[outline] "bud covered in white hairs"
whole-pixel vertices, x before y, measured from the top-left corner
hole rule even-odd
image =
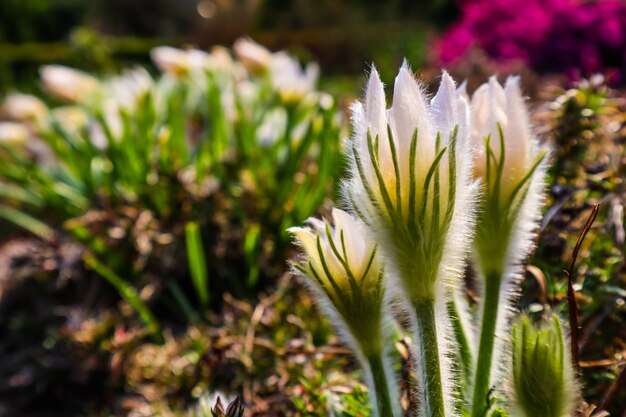
[[[353,209],[369,227],[379,243],[386,262],[390,289],[403,301],[406,308],[414,313],[413,317],[423,415],[446,415],[455,413],[451,390],[457,378],[450,371],[449,359],[451,351],[447,345],[451,332],[445,302],[461,274],[474,224],[474,200],[478,185],[472,182],[468,124],[469,110],[467,100],[457,91],[453,79],[444,71],[437,94],[430,101],[405,63],[400,69],[395,81],[392,107],[387,111],[383,85],[375,68],[371,71],[363,103],[354,103],[352,122],[354,133],[350,145],[352,163],[351,178],[344,186],[344,194]]]
[[[535,234],[539,226],[540,208],[542,202],[547,150],[539,146],[533,135],[527,109],[521,91],[518,77],[509,77],[503,88],[494,77],[477,89],[472,98],[472,124],[471,135],[474,148],[474,177],[482,180],[484,184],[474,250],[474,263],[481,289],[480,322],[480,333],[473,400],[473,417],[481,415],[487,406],[484,399],[493,385],[500,386],[507,363],[504,354],[509,340],[508,330],[513,309],[512,304],[518,293],[518,282],[523,270],[523,262],[533,247]]]
[[[376,246],[369,238],[364,224],[347,213],[337,208],[332,210],[333,226],[326,222],[311,217],[307,222],[309,227],[293,227],[288,230],[296,237],[306,257],[294,266],[304,275],[310,278],[325,295],[350,330],[362,350],[376,350],[381,347],[369,345],[381,343],[379,331],[381,324],[384,289],[382,283],[382,266],[376,254]]]
[[[327,222],[312,218],[307,221],[309,226],[304,228],[293,227],[288,230],[295,236],[305,255],[299,262],[294,263],[294,267],[306,277],[317,295],[323,311],[330,317],[345,340],[351,345],[364,368],[375,415],[382,417],[402,415],[395,386],[390,383],[392,380],[390,367],[385,358],[388,336],[385,331],[385,313],[383,275],[383,269],[377,254],[377,246],[371,241],[366,227],[362,221],[339,209],[332,209],[333,226]]]
[[[558,316],[554,315],[545,325],[538,329],[532,324],[529,317],[523,316],[519,319],[513,328],[512,365],[513,398],[514,404],[524,417],[570,417],[576,406],[577,388],[574,376],[574,371],[566,341]]]

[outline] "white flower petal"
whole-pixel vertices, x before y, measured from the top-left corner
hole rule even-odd
[[[417,159],[424,161],[432,161],[435,153],[435,138],[431,130],[431,124],[429,120],[429,112],[427,108],[425,95],[405,62],[401,68],[395,80],[393,102],[389,115],[390,122],[399,155],[404,155],[405,157],[400,158],[401,176],[407,178],[409,171],[409,157],[411,140],[416,128],[418,132],[417,149]],[[425,163],[418,163],[417,167],[424,167]]]
[[[443,144],[447,143],[451,134],[458,122],[456,101],[458,96],[454,82],[445,70],[442,75],[440,86],[436,94],[431,101],[432,113],[435,125],[441,134],[441,139]]]
[[[506,135],[511,137],[506,140],[506,146],[507,154],[511,156],[511,168],[517,171],[524,171],[528,168],[529,162],[529,154],[531,143],[530,121],[527,111],[526,104],[522,95],[519,83],[519,77],[509,77],[506,82],[504,90],[507,98],[507,113],[509,116]],[[519,175],[522,172],[518,172],[513,174]]]

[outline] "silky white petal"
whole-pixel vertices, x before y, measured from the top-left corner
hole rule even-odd
[[[466,97],[459,93],[457,93],[455,105],[456,107],[456,121],[458,125],[457,144],[457,154],[464,155],[465,152],[470,151],[469,133],[470,121],[470,108],[469,103]]]
[[[388,125],[386,109],[386,100],[384,90],[384,86],[375,67],[372,66],[365,93],[364,110],[367,127],[373,140],[378,136],[378,149],[380,165],[381,170],[386,178],[393,174],[393,167],[391,150],[388,140]],[[363,152],[367,152],[367,143],[364,144]]]
[[[457,89],[457,93],[467,100],[469,103],[470,99],[470,98],[467,92],[467,80],[464,80],[458,87]]]
[[[389,115],[390,122],[399,155],[404,155],[400,158],[401,178],[408,178],[409,172],[409,157],[411,140],[416,128],[418,132],[417,151],[417,158],[422,161],[432,161],[435,153],[435,138],[431,131],[431,124],[429,120],[429,113],[427,108],[425,95],[405,62],[401,68],[395,80],[393,102]],[[428,169],[427,162],[417,162],[417,167]]]
[[[301,246],[307,257],[312,258],[318,258],[317,253],[316,242],[316,238],[313,233],[309,230],[305,228],[297,227],[292,227],[287,229],[289,233],[293,234],[296,238]]]
[[[524,99],[522,95],[519,83],[519,77],[509,77],[506,82],[505,87],[505,91],[507,99],[507,113],[509,116],[507,128],[505,132],[506,140],[507,160],[504,162],[509,162],[512,171],[511,175],[514,177],[519,177],[524,175],[524,171],[528,168],[531,140],[530,122]]]
[[[445,70],[442,75],[440,86],[436,94],[431,101],[431,106],[433,118],[436,127],[441,134],[442,145],[447,143],[450,135],[458,122],[456,101],[458,96],[454,82]]]
[[[383,84],[375,67],[372,67],[366,90],[364,109],[366,119],[373,135],[380,134],[380,141],[383,142],[383,137],[386,141],[387,135],[386,101]]]
[[[373,244],[367,238],[367,233],[360,220],[355,218],[347,212],[337,209],[333,209],[333,218],[335,225],[335,237],[334,242],[341,248],[341,232],[343,231],[347,260],[354,273],[358,276],[362,271],[373,249]]]

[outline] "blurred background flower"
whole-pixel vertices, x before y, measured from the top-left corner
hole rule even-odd
[[[541,72],[565,72],[572,80],[599,72],[608,72],[614,82],[624,82],[626,74],[626,4],[621,0],[465,0],[460,7],[461,16],[437,42],[438,57],[444,65],[451,65],[463,58],[472,47],[479,49],[498,62],[521,61],[535,70]]]

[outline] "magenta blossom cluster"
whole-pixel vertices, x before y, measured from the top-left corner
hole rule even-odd
[[[522,61],[538,72],[563,72],[574,77],[587,76],[597,72],[611,73],[622,81],[626,81],[626,0],[466,0],[461,2],[461,18],[437,42],[438,57],[445,66],[460,60],[471,48],[481,49],[490,57],[500,62]]]

